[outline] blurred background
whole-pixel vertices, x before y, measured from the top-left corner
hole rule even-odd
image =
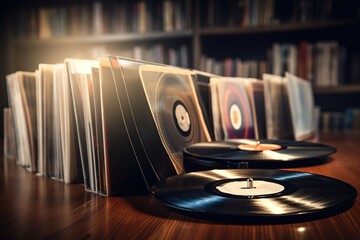
[[[360,55],[359,38],[360,1],[354,0],[201,0],[190,1],[170,0],[103,0],[46,0],[24,1],[10,1],[7,7],[2,7],[1,22],[2,26],[0,79],[0,108],[7,107],[6,75],[18,71],[35,71],[40,63],[60,63],[67,57],[93,59],[110,55],[122,56],[196,69],[226,76],[236,76],[262,79],[262,73],[271,73],[281,75],[288,71],[312,82],[315,96],[315,103],[321,107],[322,119],[336,119],[331,127],[322,122],[323,128],[347,128],[345,120],[347,114],[359,114],[360,102]],[[3,111],[1,111],[1,126],[3,126]],[[4,129],[1,127],[1,138]]]

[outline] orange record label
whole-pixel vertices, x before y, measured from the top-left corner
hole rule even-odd
[[[277,150],[281,149],[281,146],[276,144],[265,144],[258,142],[255,144],[242,144],[238,145],[238,147],[240,150],[251,151],[258,151],[273,150]]]

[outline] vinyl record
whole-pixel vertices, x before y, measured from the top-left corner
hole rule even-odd
[[[325,144],[311,142],[284,140],[261,140],[259,141],[247,139],[228,139],[230,140],[220,141],[196,143],[184,148],[184,162],[191,165],[196,165],[203,166],[203,169],[226,168],[254,168],[267,166],[268,167],[279,167],[275,164],[291,164],[300,161],[306,160],[310,164],[309,160],[322,159],[335,152],[336,152],[336,148],[330,146]]]
[[[156,115],[156,119],[160,129],[160,134],[166,146],[170,148],[170,152],[182,154],[183,148],[193,143],[204,141],[201,131],[200,120],[197,113],[195,103],[191,100],[193,99],[192,92],[189,86],[178,76],[175,74],[165,73],[160,76],[160,79],[157,85],[155,94],[156,96],[155,103]]]
[[[222,111],[223,125],[226,139],[243,138],[254,138],[254,133],[253,122],[251,114],[250,104],[245,90],[239,82],[225,81],[227,78],[219,80],[219,99]]]
[[[322,216],[342,209],[346,206],[350,206],[357,194],[356,190],[349,184],[339,180],[325,176],[302,172],[279,170],[266,170],[234,169],[232,170],[214,170],[208,171],[187,173],[170,177],[154,184],[151,189],[153,196],[169,207],[176,209],[193,213],[218,216],[268,218],[280,218],[287,217],[287,219],[308,216]]]

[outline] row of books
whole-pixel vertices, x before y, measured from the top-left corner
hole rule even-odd
[[[62,50],[57,51],[58,58],[53,54],[51,55],[55,58],[50,61],[58,61],[59,56],[67,56],[67,54],[71,54],[71,56],[75,58],[96,59],[100,56],[106,56],[110,52],[116,55],[120,55],[126,57],[141,60],[153,61],[154,62],[182,67],[188,67],[192,64],[189,49],[187,44],[171,45],[155,43],[153,44],[136,44],[128,46],[123,46],[115,45],[115,46],[100,44],[92,45],[85,48],[76,48],[72,47],[66,48],[62,51]],[[48,53],[48,49],[42,51],[35,51],[34,54],[43,55],[43,57]]]
[[[176,174],[185,173],[182,152],[184,147],[200,142],[237,138],[258,139],[286,139],[303,140],[314,135],[317,128],[317,116],[310,82],[287,72],[283,75],[263,74],[262,79],[233,77],[226,77],[192,69],[114,56],[95,60],[67,58],[62,63],[54,64],[41,63],[34,72],[18,71],[7,75],[7,85],[11,117],[14,128],[14,138],[5,138],[15,140],[17,164],[38,175],[70,183],[83,183],[86,190],[106,196],[123,193],[146,182],[148,189],[154,181]]]
[[[229,57],[223,60],[218,60],[212,57],[202,56],[200,60],[199,70],[219,75],[230,77],[234,77],[257,78],[261,78],[262,74],[268,72],[268,66],[266,61],[250,60],[243,60],[240,58],[231,58]]]
[[[203,56],[200,65],[201,70],[216,74],[228,76],[249,77],[259,78],[263,73],[268,72],[278,75],[286,71],[308,80],[315,86],[335,86],[352,83],[360,82],[356,75],[357,69],[356,64],[356,53],[348,53],[345,47],[341,46],[338,41],[320,41],[312,43],[307,41],[302,41],[298,44],[290,43],[281,43],[277,42],[273,43],[271,48],[266,53],[266,60],[242,60],[240,57],[236,58],[229,58],[218,60],[214,58]]]
[[[111,52],[115,53],[118,52],[121,56],[134,59],[141,60],[150,61],[158,63],[165,64],[187,68],[191,67],[190,66],[190,58],[188,46],[184,44],[177,46],[173,46],[169,47],[162,44],[156,44],[152,45],[136,45],[133,47],[125,49],[109,49],[104,46],[101,47],[106,49],[105,51],[101,51],[106,54],[97,55],[98,56],[106,56],[107,52]]]
[[[154,31],[168,32],[189,30],[191,25],[191,1],[169,0],[158,0],[146,1],[142,0],[136,1],[124,0],[126,1],[93,1],[89,3],[85,2],[50,6],[48,5],[36,7],[25,7],[19,10],[15,16],[16,28],[16,37],[37,37],[42,38],[72,36],[91,35],[111,33],[120,33],[135,32],[140,33]]]
[[[357,12],[360,3],[350,2],[349,1],[329,0],[325,1],[321,0],[244,0],[232,0],[228,1],[214,0],[201,0],[202,11],[201,12],[202,26],[206,27],[223,26],[250,26],[276,24],[283,23],[321,21],[336,19],[349,19],[358,17]]]
[[[344,112],[334,111],[324,111],[321,113],[320,126],[319,126],[322,130],[326,131],[327,130],[350,130],[359,129],[360,127],[360,108],[351,107],[347,108],[346,108]]]

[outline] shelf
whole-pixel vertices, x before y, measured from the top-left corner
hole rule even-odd
[[[15,44],[19,46],[37,46],[50,45],[87,44],[91,44],[102,43],[100,44],[108,43],[112,43],[136,41],[136,42],[156,40],[162,40],[173,39],[186,38],[191,37],[193,33],[189,30],[190,31],[172,32],[161,32],[139,33],[120,33],[97,35],[68,37],[50,38],[41,39],[37,38],[25,39],[16,39]]]
[[[283,32],[302,31],[318,29],[331,28],[348,26],[352,25],[359,24],[359,21],[351,20],[333,20],[331,21],[316,22],[296,23],[292,23],[274,24],[268,25],[246,26],[229,26],[209,27],[201,28],[199,31],[200,35],[214,35],[235,34],[253,34],[268,33]]]
[[[352,85],[348,85],[329,87],[314,87],[314,93],[317,94],[332,94],[353,93],[359,93],[360,95],[360,84],[354,84]]]

